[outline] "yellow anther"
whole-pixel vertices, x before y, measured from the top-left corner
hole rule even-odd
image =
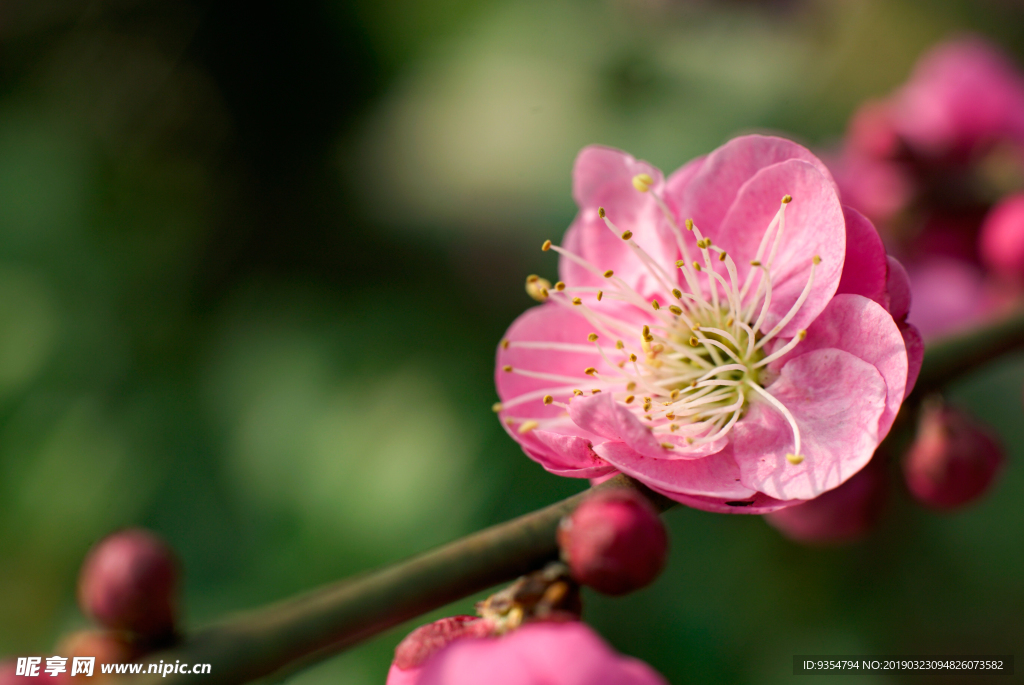
[[[592,332],[587,337],[588,341],[593,342],[597,341],[599,337],[597,334]]]
[[[785,456],[787,460],[790,464],[797,465],[803,462],[805,458],[803,455],[799,455],[790,453]]]
[[[685,266],[685,260],[680,259],[676,261],[675,265],[679,268],[681,268]]]
[[[511,427],[515,425],[515,419],[511,417],[505,418],[505,422],[507,426]]]
[[[696,261],[694,261],[693,264],[694,269],[699,272],[702,270],[700,264]]]
[[[627,230],[626,229],[621,235],[622,240],[626,240],[627,241],[631,239],[633,235],[631,231]]]
[[[616,349],[620,349],[618,350],[624,349],[624,345],[623,341],[619,340],[617,340],[615,345]]]
[[[598,210],[598,214],[601,219],[605,218],[606,214],[605,210],[603,207],[599,207]]]
[[[754,267],[760,267],[762,263],[758,260],[750,260],[750,265]]]
[[[614,275],[614,271],[610,269],[604,272],[603,276],[606,278],[610,278]]]
[[[668,412],[667,414],[666,412],[665,418],[671,420],[675,418],[675,414],[672,412]]]
[[[631,381],[632,382],[627,383],[626,387],[627,391],[631,391],[635,390],[636,386],[636,383]]]
[[[821,263],[821,259],[820,256],[816,255],[812,258],[812,264],[817,265]]]
[[[671,424],[670,427],[669,426],[671,432],[674,432],[679,429],[679,426],[675,424]]]
[[[673,289],[672,292],[673,296],[677,298],[677,299],[681,299],[682,296],[682,292],[678,289]]]
[[[782,199],[782,203],[785,204],[789,204],[792,200],[791,195],[786,194]]]
[[[645,193],[649,191],[650,187],[654,182],[653,178],[649,175],[645,173],[635,175],[632,179],[632,183],[635,189],[641,193]]]
[[[805,339],[807,335],[807,331],[803,329],[798,332],[798,337],[801,341]]]
[[[685,226],[688,231],[692,231],[693,229],[694,223],[691,217],[685,220]]]
[[[697,347],[699,344],[699,340],[694,336],[692,336],[689,340],[689,344],[693,347]]]
[[[554,400],[553,396],[549,395],[545,395],[543,398],[543,404],[548,405],[552,404]]]
[[[555,289],[560,292],[564,290],[566,288],[566,284],[562,281],[558,281],[555,285]]]
[[[629,404],[633,402],[636,396],[632,395],[628,395],[624,400],[625,404]]]
[[[503,410],[503,406],[501,402],[497,402],[492,405],[492,410],[494,413],[498,413],[502,411]]]
[[[527,293],[531,298],[541,302],[545,301],[548,297],[551,286],[550,282],[535,275],[531,275],[527,277],[525,287]]]
[[[592,367],[587,367],[584,372],[586,375],[590,375],[592,376],[597,373],[596,372],[596,368]]]
[[[630,361],[632,362],[636,362],[638,358],[637,358],[636,354],[632,353],[629,356]]]
[[[645,339],[646,338],[650,335],[650,329],[648,325],[644,325],[642,328],[642,335]]]
[[[733,325],[735,321],[733,317],[729,317],[726,322],[726,326],[729,327],[733,326]]]
[[[583,391],[582,391],[578,389],[573,389],[572,393],[573,391],[574,396],[579,396],[583,395]]]
[[[591,394],[594,395],[601,393],[601,389],[597,388],[599,389],[591,389]]]
[[[687,437],[686,440],[687,444],[693,444],[694,440],[692,437]]]
[[[603,297],[603,292],[604,291],[598,290],[596,297],[597,301],[601,301]]]
[[[727,256],[727,252],[723,251],[719,254],[719,261],[723,261],[724,262]]]
[[[674,400],[678,399],[680,393],[680,389],[673,389],[670,394],[670,399]]]
[[[545,240],[543,244],[542,245],[542,251],[549,251],[552,245],[552,241],[550,240]]]
[[[505,365],[502,367],[504,372],[512,372],[513,369],[511,365]]]
[[[508,349],[510,345],[510,341],[507,339],[503,339],[500,344],[503,349]]]
[[[667,308],[674,314],[678,316],[682,314],[682,309],[679,307],[675,305],[671,305]]]
[[[572,304],[575,305],[581,305],[582,303],[581,299],[578,297],[574,298],[573,297]]]
[[[539,427],[539,422],[535,420],[526,420],[518,427],[517,432],[520,434],[524,434],[529,432]]]
[[[653,417],[650,415],[644,415],[644,419],[648,420],[649,421],[653,421]]]
[[[654,310],[656,310],[656,311],[660,309],[660,305],[658,301],[655,299],[656,300],[652,300],[651,304]]]
[[[661,443],[661,447],[665,449],[670,450],[675,449],[675,445],[665,442]]]

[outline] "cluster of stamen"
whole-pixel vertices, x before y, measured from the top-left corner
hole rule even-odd
[[[623,240],[664,293],[665,301],[646,299],[610,269],[602,269],[568,250],[545,241],[541,249],[554,251],[607,282],[606,288],[574,287],[558,281],[555,285],[533,274],[527,278],[526,290],[536,301],[551,301],[580,313],[594,327],[585,344],[503,340],[502,346],[543,350],[551,354],[586,353],[604,361],[609,371],[599,371],[594,365],[581,369],[583,377],[567,376],[505,366],[503,371],[549,381],[551,385],[496,404],[495,412],[537,400],[566,409],[573,396],[606,392],[646,423],[655,436],[679,436],[682,440],[661,442],[665,450],[717,441],[727,435],[756,395],[783,415],[794,433],[794,450],[786,456],[791,464],[802,463],[800,430],[787,407],[763,388],[766,367],[792,350],[807,334],[803,330],[769,354],[766,348],[797,314],[810,293],[819,256],[812,257],[807,283],[790,310],[768,330],[764,329],[772,299],[772,269],[785,229],[786,208],[793,199],[787,194],[766,230],[746,276],[740,280],[734,260],[688,219],[684,229],[695,237],[698,254],[692,254],[683,232],[661,197],[650,189],[654,182],[648,174],[639,174],[632,179],[636,191],[651,194],[671,227],[682,258],[675,263],[683,278],[673,277],[633,240],[632,231],[621,231],[601,207],[597,213],[609,230]],[[650,313],[652,322],[639,329],[587,304],[584,299],[625,301]],[[522,434],[561,419],[508,417],[506,421]]]

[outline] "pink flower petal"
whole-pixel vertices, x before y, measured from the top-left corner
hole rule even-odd
[[[655,181],[650,190],[661,193],[664,184],[661,172],[656,168],[621,151],[599,146],[591,146],[583,149],[577,158],[574,169],[574,195],[580,211],[562,243],[566,249],[588,261],[601,272],[610,269],[646,298],[664,291],[624,240],[610,230],[598,214],[598,207],[604,207],[608,217],[621,232],[632,231],[634,241],[663,267],[675,262],[677,248],[664,216],[650,193],[639,192],[633,185],[632,178],[641,173],[647,174]],[[560,261],[559,270],[562,280],[575,286],[605,287],[604,279],[572,261],[564,258]]]
[[[673,498],[678,494],[718,498],[729,500],[740,500],[753,497],[756,492],[740,483],[740,472],[730,448],[700,459],[670,460],[646,458],[622,442],[607,442],[595,447],[595,451],[606,461],[625,473],[664,493]]]
[[[879,441],[878,430],[879,420],[886,408],[886,386],[881,374],[873,365],[845,351],[836,349],[816,349],[791,360],[782,367],[781,376],[766,389],[791,412],[801,432],[803,461],[796,465],[789,463],[785,455],[794,452],[793,432],[783,415],[765,400],[753,400],[747,414],[734,428],[731,440],[744,484],[777,499],[810,499],[839,485],[858,471],[870,460]]]
[[[846,226],[846,249],[843,270],[836,294],[855,294],[864,296],[883,306],[886,306],[886,293],[889,268],[885,248],[877,231],[870,221],[854,209],[844,206],[843,210]]]
[[[651,429],[622,404],[614,400],[611,394],[602,394],[574,399],[569,407],[569,414],[574,423],[585,430],[613,441],[626,443],[630,448],[646,458],[658,460],[673,461],[697,459],[721,450],[727,442],[726,438],[704,443],[687,445],[684,437],[673,434],[652,434]],[[663,442],[674,444],[677,448],[669,450],[661,446]],[[599,443],[594,441],[595,450],[600,456]]]
[[[786,210],[786,226],[772,268],[772,297],[768,315],[763,329],[767,331],[784,317],[800,296],[808,281],[813,258],[820,255],[821,263],[816,267],[811,291],[798,313],[781,332],[786,337],[805,327],[819,314],[836,291],[843,269],[846,241],[843,211],[832,183],[816,166],[801,160],[789,160],[760,170],[742,187],[717,232],[712,234],[715,241],[733,256],[741,281],[751,268],[749,262],[755,258],[757,249],[767,228],[778,211],[783,196],[789,194],[793,199]]]
[[[887,255],[888,269],[886,287],[889,299],[887,308],[895,321],[900,322],[906,319],[910,311],[912,301],[910,279],[905,269],[899,261],[893,257]]]
[[[548,448],[541,462],[545,469],[557,475],[581,478],[593,478],[615,473],[615,469],[597,456],[591,446],[591,441],[585,438],[538,429],[530,432],[530,436]]]
[[[718,237],[713,231],[720,226],[742,186],[761,169],[792,159],[803,160],[815,166],[825,178],[832,182],[830,173],[823,163],[807,149],[791,141],[776,137],[757,135],[746,135],[734,139],[709,154],[690,182],[683,185],[684,178],[672,179],[670,201],[671,206],[678,208],[680,219],[691,218],[708,234]],[[783,191],[776,200],[776,204],[785,193],[790,191]]]
[[[666,490],[657,487],[649,486],[653,490],[662,494],[689,507],[714,513],[758,515],[768,513],[799,504],[801,504],[806,500],[799,500],[781,501],[757,492],[754,497],[727,501],[718,498],[687,495]]]
[[[922,337],[916,326],[912,324],[904,323],[899,327],[904,340],[908,358],[908,365],[907,380],[905,392],[905,397],[909,395],[913,390],[916,384],[922,365],[924,352],[924,345]]]
[[[893,319],[881,306],[859,295],[837,295],[807,330],[807,337],[788,355],[771,364],[772,370],[776,372],[794,359],[815,350],[830,348],[846,351],[873,365],[881,375],[887,390],[885,409],[878,422],[878,438],[883,438],[888,432],[905,396],[908,372],[908,356],[903,336]]]
[[[571,433],[586,442],[597,437],[572,426],[561,407],[543,404],[543,393],[547,390],[562,403],[572,397],[571,389],[556,392],[557,388],[585,387],[590,378],[582,372],[589,366],[604,369],[606,365],[587,338],[593,327],[581,316],[552,302],[528,310],[518,317],[506,334],[507,346],[499,344],[495,377],[498,394],[503,404],[507,404],[500,413],[502,424],[511,437],[521,444],[529,456],[548,469],[562,474],[575,469],[582,469],[576,477],[590,477],[591,469],[600,468],[600,462],[586,456],[579,443],[535,435],[531,431],[521,434],[517,428],[526,420],[544,421],[539,427],[552,433]],[[529,377],[503,370],[506,366],[527,371],[563,376],[576,382]],[[578,346],[558,349],[540,349],[517,347],[517,343],[535,343]],[[537,396],[518,405],[511,402],[529,392]],[[506,418],[517,419],[515,426],[507,426]]]
[[[424,668],[418,685],[666,685],[663,678],[644,663],[615,653],[596,633],[582,623],[569,622],[565,623],[530,623],[499,639],[469,639],[457,641],[437,655]]]

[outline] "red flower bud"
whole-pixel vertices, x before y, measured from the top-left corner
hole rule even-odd
[[[804,503],[776,511],[765,515],[765,520],[789,539],[803,543],[823,545],[851,542],[861,538],[872,529],[878,520],[887,498],[887,485],[884,461],[875,457],[860,471],[840,486]]]
[[[113,629],[130,631],[149,640],[173,634],[176,614],[178,570],[174,552],[152,533],[141,529],[130,529],[113,534],[96,545],[86,558],[79,576],[78,598],[83,612],[105,627]]]
[[[616,488],[596,492],[588,498],[570,515],[563,519],[558,531],[558,540],[563,557],[577,581],[608,595],[621,595],[649,585],[659,574],[665,564],[667,549],[667,533],[657,513],[645,498],[631,489]]]
[[[991,431],[963,411],[936,403],[923,406],[916,439],[902,464],[908,488],[913,496],[921,503],[937,509],[952,509],[976,499],[989,488],[1004,459],[1004,453],[998,441]]]

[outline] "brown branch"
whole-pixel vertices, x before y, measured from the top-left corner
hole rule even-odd
[[[243,683],[275,672],[297,662],[304,664],[340,651],[386,629],[451,602],[528,573],[557,558],[556,527],[563,516],[573,510],[588,493],[582,493],[545,508],[492,527],[394,565],[320,588],[307,594],[235,616],[188,636],[178,647],[146,656],[145,663],[211,663],[210,675],[144,675],[132,677],[133,682],[170,684],[194,678],[208,685]],[[641,491],[662,511],[675,504],[621,474],[599,487],[630,487]]]

